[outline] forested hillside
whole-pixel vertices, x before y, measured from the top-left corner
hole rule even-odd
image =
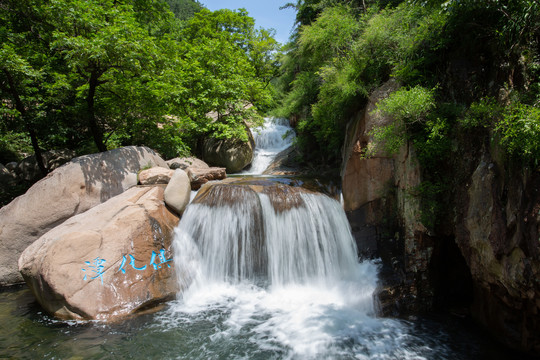
[[[92,1],[80,0],[52,1],[17,0],[0,3],[0,89],[1,107],[0,136],[1,163],[12,161],[22,153],[39,155],[44,150],[65,148],[87,153],[133,144],[147,145],[167,157],[189,153],[202,136],[247,138],[243,126],[243,119],[256,117],[256,111],[267,109],[272,103],[272,94],[268,82],[276,71],[275,51],[278,45],[267,30],[255,29],[253,19],[244,11],[221,10],[214,12],[202,8],[197,1],[168,1],[175,17],[164,0],[122,1]],[[217,122],[207,115],[211,112],[219,114]],[[245,103],[253,103],[254,107],[247,109]],[[43,174],[48,171],[41,162]]]
[[[474,131],[492,136],[506,150],[507,155],[523,163],[537,166],[540,155],[540,60],[539,56],[540,18],[540,3],[533,0],[485,1],[467,0],[431,1],[302,0],[289,5],[297,9],[297,27],[288,51],[282,60],[284,74],[279,81],[284,95],[278,114],[297,119],[302,145],[306,153],[334,164],[339,159],[346,125],[352,114],[364,105],[370,92],[388,79],[396,79],[403,87],[381,105],[380,110],[404,121],[403,126],[377,129],[374,134],[391,153],[407,138],[413,138],[426,165],[435,160],[440,161],[450,154],[451,140],[460,131]]]

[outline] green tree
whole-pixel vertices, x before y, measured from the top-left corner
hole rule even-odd
[[[5,1],[0,4],[0,17],[2,25],[0,29],[0,116],[0,127],[2,132],[7,131],[24,132],[28,134],[40,169],[43,174],[47,172],[41,156],[42,151],[40,141],[40,135],[48,130],[46,115],[53,100],[48,91],[52,83],[56,82],[56,73],[51,71],[56,59],[48,47],[50,39],[49,34],[51,26],[45,22],[44,6],[39,2],[31,0]]]
[[[225,10],[211,11],[204,9],[193,16],[179,34],[180,41],[177,49],[172,51],[176,56],[179,66],[170,70],[175,83],[170,103],[175,106],[175,114],[180,117],[186,116],[197,125],[196,130],[200,135],[207,134],[216,137],[240,137],[247,140],[244,124],[241,120],[256,117],[256,108],[268,106],[271,101],[270,81],[278,69],[274,54],[278,47],[270,32],[263,29],[258,30],[254,29],[254,21],[243,8],[237,11]],[[215,119],[208,115],[211,113],[217,114]],[[250,103],[255,107],[246,107]]]
[[[187,20],[191,18],[196,12],[200,11],[203,7],[199,1],[193,0],[166,0],[171,10],[179,20]]]
[[[52,48],[62,55],[67,64],[69,80],[77,91],[77,98],[85,104],[85,117],[95,143],[99,151],[106,151],[106,133],[111,133],[118,127],[119,115],[110,100],[118,104],[135,104],[144,85],[145,79],[149,80],[158,60],[159,54],[154,38],[149,35],[136,20],[136,14],[132,5],[110,0],[103,1],[70,0],[52,3],[49,11],[55,13]],[[148,105],[147,110],[156,110]],[[97,94],[103,88],[103,94]],[[140,110],[144,108],[135,107]]]

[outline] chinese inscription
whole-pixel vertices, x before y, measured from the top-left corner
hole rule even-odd
[[[152,265],[154,272],[166,265],[170,269],[170,264],[173,260],[172,258],[166,259],[166,249],[162,249],[158,252],[152,251],[149,263],[147,264],[136,264],[136,258],[131,254],[123,255],[121,263],[117,272],[126,273],[126,270],[130,265],[133,270],[142,271],[147,269],[148,265]],[[98,257],[91,261],[85,261],[86,267],[82,269],[84,275],[83,280],[85,281],[100,278],[102,285],[103,283],[103,276],[106,270],[103,264],[107,261],[106,260]]]

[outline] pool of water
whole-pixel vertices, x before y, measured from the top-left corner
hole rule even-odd
[[[115,323],[60,321],[45,315],[26,286],[0,291],[0,358],[67,359],[460,359],[525,359],[521,354],[517,354],[491,341],[485,334],[463,319],[443,317],[408,320],[370,318],[350,308],[344,308],[328,299],[319,299],[313,289],[296,289],[302,296],[277,292],[269,296],[268,289],[247,285],[212,287],[189,299],[171,302],[156,312],[140,315]],[[287,301],[293,298],[301,305]],[[331,340],[325,337],[331,333]],[[291,292],[295,289],[284,289]]]

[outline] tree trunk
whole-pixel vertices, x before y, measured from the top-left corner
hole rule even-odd
[[[99,78],[97,71],[93,70],[90,76],[89,83],[89,90],[88,95],[86,99],[88,110],[88,125],[93,137],[95,143],[99,151],[101,152],[108,151],[103,141],[103,134],[97,123],[95,116],[94,101],[96,89],[99,84],[98,80]]]
[[[37,135],[34,129],[27,122],[26,125],[27,130],[30,136],[32,145],[35,155],[38,166],[43,176],[47,175],[48,171],[48,170],[45,166],[43,159],[42,152],[39,146]]]
[[[8,71],[4,69],[3,71],[8,81],[10,93],[11,93],[14,99],[16,108],[22,116],[25,127],[30,136],[32,145],[38,166],[43,176],[47,175],[48,171],[44,164],[41,150],[39,146],[38,139],[37,135],[35,131],[28,120],[25,106],[24,106],[16,88],[14,81],[11,75]]]

